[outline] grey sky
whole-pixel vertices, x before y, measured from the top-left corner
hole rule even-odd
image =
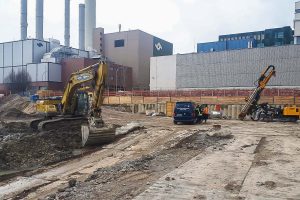
[[[174,43],[174,53],[187,53],[195,50],[195,43],[200,42],[217,41],[218,35],[259,30],[263,30],[267,28],[287,26],[293,27],[294,7],[295,0],[97,0],[97,26],[104,27],[106,32],[114,32],[118,30],[118,24],[122,24],[122,30],[136,29],[140,29]],[[20,0],[0,0],[0,42],[15,40],[20,39]],[[64,31],[64,0],[45,0],[44,15],[44,38],[52,37],[60,40],[63,45]],[[71,45],[78,48],[78,4],[84,2],[84,0],[71,0]],[[28,35],[35,38],[35,0],[28,0]]]

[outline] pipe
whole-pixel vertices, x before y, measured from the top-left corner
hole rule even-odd
[[[85,9],[86,7],[85,14],[85,46],[86,50],[92,50],[93,48],[93,31],[95,27],[96,29],[96,0],[85,0]]]
[[[83,4],[79,4],[79,49],[84,50],[85,48],[85,5]]]
[[[70,45],[70,0],[65,0],[65,33],[64,37],[65,41],[65,46],[69,47]]]
[[[21,21],[20,19],[21,23],[21,40],[23,40],[27,39],[27,25],[28,27],[27,18],[27,0],[21,0]]]
[[[36,0],[36,39],[43,40],[43,14],[44,0]]]

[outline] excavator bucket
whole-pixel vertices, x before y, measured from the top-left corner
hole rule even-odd
[[[82,146],[92,146],[96,145],[105,144],[109,143],[115,140],[116,136],[115,132],[117,128],[110,126],[111,127],[95,128],[91,127],[87,125],[83,125],[81,126],[82,140]]]

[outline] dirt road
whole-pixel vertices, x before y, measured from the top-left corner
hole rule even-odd
[[[173,125],[171,118],[157,117],[148,117],[141,115],[136,115],[104,109],[103,117],[106,122],[123,125],[133,121],[137,121],[143,124],[146,128],[134,132],[121,139],[90,154],[71,160],[66,161],[34,171],[1,183],[0,188],[0,199],[6,199],[95,199],[216,199],[300,199],[300,124],[284,123],[263,123],[232,121],[211,121],[204,125]],[[211,130],[213,124],[222,124],[222,131]]]

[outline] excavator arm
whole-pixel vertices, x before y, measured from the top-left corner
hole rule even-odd
[[[61,103],[63,107],[62,112],[63,115],[69,114],[73,115],[75,111],[75,108],[74,103],[75,105],[74,98],[73,98],[78,88],[79,89],[82,85],[82,84],[90,81],[94,79],[95,76],[93,68],[98,66],[98,64],[94,64],[96,65],[93,65],[78,71],[71,74],[70,78],[65,88]]]
[[[106,63],[101,61],[98,68],[94,78],[95,82],[94,83],[94,88],[92,104],[90,109],[89,118],[89,125],[96,128],[104,126],[103,125],[103,123],[101,113],[101,107],[103,103],[105,87],[105,83],[108,71],[108,68]]]
[[[68,82],[65,88],[61,103],[63,107],[62,112],[63,116],[69,114],[74,115],[75,109],[74,95],[75,95],[77,90],[82,88],[82,84],[93,81],[94,91],[93,94],[92,104],[90,109],[91,109],[90,113],[94,115],[98,116],[99,111],[103,101],[103,95],[105,88],[105,82],[107,74],[107,65],[103,60],[98,63],[90,66],[76,72],[72,73]]]
[[[247,114],[251,114],[250,113],[252,109],[258,102],[260,98],[262,92],[265,88],[268,83],[272,77],[276,75],[275,67],[272,65],[270,65],[262,72],[258,80],[258,84],[257,87],[246,100],[246,103],[242,109],[241,113],[239,115],[239,119],[242,120],[246,117]]]

